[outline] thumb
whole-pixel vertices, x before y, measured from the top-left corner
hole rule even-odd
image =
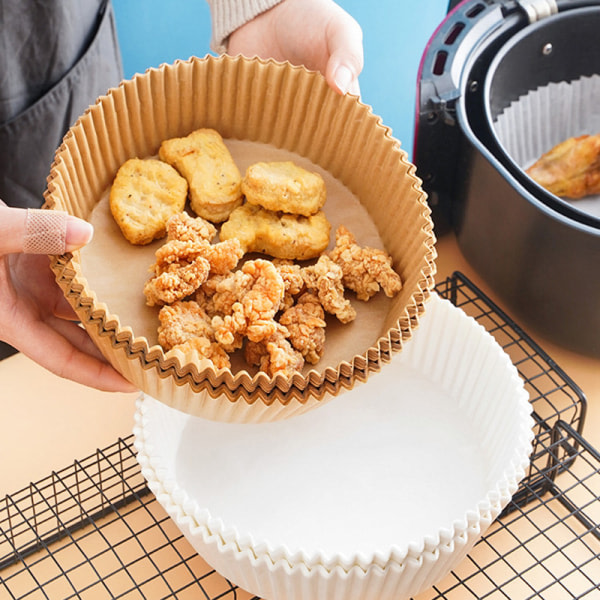
[[[364,62],[362,38],[362,30],[359,24],[349,14],[344,12],[343,16],[330,22],[328,33],[328,45],[330,56],[327,64],[325,76],[328,83],[342,95],[348,92],[358,95],[360,94],[358,79],[363,67]]]
[[[92,225],[83,220],[63,212],[49,210],[13,208],[0,204],[0,255],[12,253],[43,254],[61,254],[72,251],[86,244],[91,240],[93,233]]]

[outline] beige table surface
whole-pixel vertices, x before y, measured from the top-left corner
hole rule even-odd
[[[16,355],[0,362],[0,457],[0,498],[48,475],[53,470],[57,470],[114,442],[117,438],[129,435],[132,429],[136,394],[115,394],[96,391],[52,375],[22,355]],[[596,448],[600,448],[600,360],[567,351],[543,339],[533,336],[541,346],[583,390],[588,400],[588,413],[583,434]],[[460,270],[493,299],[498,300],[468,265],[459,250],[453,235],[447,234],[438,241],[438,282],[455,270]]]

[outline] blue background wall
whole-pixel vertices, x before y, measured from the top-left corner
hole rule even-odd
[[[448,0],[421,0],[413,3],[400,0],[381,0],[373,2],[362,0],[339,0],[338,3],[360,23],[364,33],[365,67],[360,79],[362,101],[371,106],[375,114],[381,117],[384,124],[391,128],[394,135],[410,155],[412,151],[417,76],[420,59],[430,36],[445,16]],[[200,56],[210,53],[210,15],[207,2],[202,0],[113,0],[116,16],[126,78],[149,67],[172,62],[178,58],[186,59],[193,55]]]

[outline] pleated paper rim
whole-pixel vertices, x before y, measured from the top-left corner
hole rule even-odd
[[[285,546],[271,544],[268,540],[255,540],[250,533],[241,535],[233,524],[228,525],[206,508],[199,506],[175,480],[165,477],[168,470],[145,431],[149,419],[144,398],[138,399],[135,412],[134,445],[142,472],[158,501],[179,526],[187,529],[220,554],[225,554],[231,558],[244,556],[252,561],[265,560],[276,566],[291,570],[320,568],[327,573],[335,572],[347,574],[356,569],[365,572],[374,569],[384,571],[395,568],[404,569],[407,564],[414,561],[422,563],[449,559],[448,555],[463,547],[467,551],[501,513],[515,493],[529,466],[534,424],[529,396],[516,368],[491,335],[482,326],[446,300],[442,300],[434,294],[431,301],[437,304],[428,312],[432,312],[440,331],[445,333],[448,342],[458,350],[461,344],[466,330],[472,335],[471,353],[476,353],[477,359],[504,371],[504,386],[515,393],[516,412],[519,428],[516,443],[500,477],[476,505],[465,511],[464,515],[436,533],[402,547],[395,546],[369,556],[356,553],[350,556],[330,555],[319,552],[309,554],[301,550],[292,552]],[[446,346],[413,356],[412,366],[440,365],[439,379],[448,382],[456,382],[457,374],[450,361],[444,360]],[[479,414],[478,419],[494,420],[494,415],[487,417]],[[469,370],[469,363],[465,362],[462,375]],[[471,401],[476,404],[478,396],[474,393]],[[454,358],[460,361],[460,352],[456,352]]]
[[[132,93],[132,86],[150,95],[153,82],[162,77],[161,81],[176,77],[178,71],[205,69],[209,77],[217,77],[221,67],[240,77],[248,77],[248,71],[259,74],[271,70],[284,70],[278,81],[293,77],[309,87],[303,93],[318,102],[342,102],[343,113],[337,118],[346,119],[348,112],[359,111],[363,121],[357,126],[367,131],[362,135],[369,139],[377,137],[381,155],[404,168],[418,206],[421,238],[415,250],[422,255],[421,267],[409,301],[388,329],[372,347],[335,367],[295,374],[291,379],[281,375],[272,377],[263,372],[252,375],[244,370],[234,373],[229,369],[217,370],[210,365],[200,365],[187,361],[188,357],[176,352],[167,356],[160,346],[151,346],[145,337],[137,336],[97,298],[83,274],[77,253],[51,257],[51,267],[62,290],[93,339],[108,338],[113,349],[121,348],[129,359],[138,361],[144,371],[154,370],[160,379],[171,378],[176,386],[189,386],[191,393],[206,392],[213,398],[225,396],[231,401],[287,405],[293,398],[303,404],[310,398],[319,400],[353,387],[356,382],[365,382],[370,373],[379,370],[410,337],[425,309],[425,303],[434,286],[435,262],[435,237],[427,199],[415,170],[391,133],[372,112],[371,108],[353,97],[339,97],[330,90],[322,77],[304,68],[269,60],[226,56],[193,58],[148,70],[110,90],[85,112],[68,132],[56,154],[50,173],[45,194],[45,208],[63,210],[85,218],[85,209],[65,202],[65,197],[84,198],[90,207],[97,201],[91,188],[79,183],[73,188],[64,173],[81,167],[78,162],[92,161],[93,152],[104,152],[102,133],[110,124],[111,110],[122,115],[122,105]],[[114,160],[105,166],[106,173],[93,173],[107,185],[122,162],[135,153],[136,139],[124,139],[117,150],[109,153]],[[320,150],[321,155],[329,151],[326,167],[336,177],[349,171],[330,149]],[[303,154],[320,165],[318,158],[310,155],[310,140],[307,136],[296,141],[292,150]],[[285,131],[273,140],[255,139],[285,147]],[[91,142],[85,139],[85,128],[101,132]],[[251,123],[247,125],[250,137],[256,136],[260,126]],[[158,122],[157,130],[169,126]],[[236,81],[227,81],[223,85],[235,85]],[[140,102],[149,100],[139,93]],[[108,107],[107,113],[102,109],[105,103]],[[231,126],[234,133],[239,124]]]

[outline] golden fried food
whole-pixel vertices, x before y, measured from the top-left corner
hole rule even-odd
[[[249,341],[245,344],[244,355],[247,363],[259,367],[259,369],[273,376],[280,374],[290,377],[295,373],[301,370],[304,365],[304,360],[300,352],[294,349],[291,344],[286,338],[287,332],[282,326],[278,326],[272,335],[257,342]]]
[[[595,135],[584,135],[567,139],[554,147],[546,153],[525,172],[539,184],[550,192],[561,197],[576,199],[589,195],[600,193],[600,134]]]
[[[145,283],[143,291],[148,306],[167,305],[183,299],[192,294],[207,278],[210,271],[210,265],[207,260],[199,256],[186,263],[171,263]]]
[[[167,223],[167,234],[169,239],[184,241],[192,241],[203,240],[210,241],[215,237],[217,230],[210,222],[200,217],[193,217],[185,212],[181,212],[170,218]]]
[[[308,290],[314,293],[323,307],[325,311],[336,316],[341,323],[348,323],[352,321],[356,318],[356,312],[350,302],[344,295],[344,288],[342,282],[343,273],[341,268],[326,255],[321,255],[317,262],[313,265],[303,268],[302,272],[305,283]]]
[[[182,344],[176,346],[172,349],[178,349],[185,353],[196,351],[201,358],[205,358],[211,361],[217,369],[227,368],[231,368],[231,362],[228,354],[217,342],[211,341],[205,337],[194,337]]]
[[[274,259],[273,263],[283,279],[285,288],[285,294],[281,309],[286,309],[290,307],[294,304],[295,298],[304,288],[304,280],[302,274],[302,267],[290,260],[284,259]]]
[[[235,303],[240,301],[241,297],[250,289],[252,282],[251,277],[240,270],[237,270],[225,275],[217,275],[213,277],[209,277],[205,283],[200,287],[196,294],[196,300],[204,306],[206,310],[211,316],[231,314]]]
[[[233,352],[243,346],[245,329],[247,322],[240,303],[237,302],[233,305],[231,314],[213,316],[211,323],[215,331],[215,340],[228,352]]]
[[[185,343],[196,337],[202,337],[214,341],[214,332],[212,328],[210,318],[199,304],[193,301],[180,301],[172,304],[163,306],[158,313],[160,324],[158,328],[158,341],[166,351]]]
[[[111,213],[126,239],[131,243],[137,245],[144,245],[165,236],[167,222],[170,217],[183,211],[187,199],[188,185],[185,179],[171,166],[159,160],[134,158],[126,161],[118,170],[110,190],[109,203]]]
[[[357,244],[355,238],[347,228],[342,225],[336,231],[336,244],[334,248],[329,254],[330,258],[341,268],[343,273],[342,282],[344,286],[356,292],[358,300],[367,300],[377,293],[381,287],[388,297],[392,297],[402,289],[402,283],[399,275],[393,270],[391,257],[384,251],[368,247],[362,247]]]
[[[231,305],[231,311],[225,315],[213,317],[212,324],[215,330],[215,339],[227,349],[241,348],[241,339],[245,337],[252,341],[259,341],[272,335],[276,328],[275,315],[279,310],[285,294],[285,286],[281,276],[273,264],[269,261],[260,259],[245,262],[240,271],[241,275],[233,274],[230,280],[231,284],[220,283],[221,287],[227,289],[228,300],[236,299]],[[242,285],[235,285],[240,281]],[[213,304],[215,299],[213,295]]]
[[[215,223],[219,223],[226,220],[233,209],[242,203],[241,182],[241,174],[223,140],[219,133],[212,129],[199,129],[185,137],[166,140],[160,145],[159,158],[177,169],[188,182],[191,208],[195,214]]]
[[[306,170],[289,161],[282,162],[259,162],[249,166],[242,181],[242,191],[247,201],[252,204],[258,205],[268,210],[302,215],[307,217],[316,213],[322,208],[326,200],[326,187],[323,178],[317,173]]]
[[[220,240],[238,238],[245,252],[257,252],[264,253],[277,258],[303,260],[317,257],[326,249],[329,243],[331,227],[324,213],[320,211],[308,217],[272,212],[255,205],[246,203],[233,211],[228,219],[221,227]]]
[[[279,319],[279,323],[287,328],[289,335],[289,340],[293,347],[300,352],[307,363],[316,364],[320,359],[324,350],[326,325],[324,311],[316,295],[309,293],[304,293],[298,300],[296,304],[284,311]]]
[[[328,254],[331,226],[323,210],[326,199],[325,183],[320,175],[305,170],[290,162],[257,162],[248,167],[243,181],[220,135],[212,129],[200,129],[187,136],[164,141],[159,150],[159,159],[187,186],[193,216],[184,210],[185,196],[179,209],[164,219],[163,233],[168,239],[156,252],[150,278],[143,287],[147,305],[159,307],[158,341],[169,356],[184,354],[188,360],[218,368],[231,368],[231,355],[236,353],[269,375],[291,377],[304,368],[305,363],[316,364],[323,358],[326,336],[327,314],[334,315],[342,323],[351,323],[358,316],[349,298],[345,297],[346,288],[355,291],[358,299],[367,300],[381,289],[390,297],[401,289],[401,282],[391,265],[391,257],[382,250],[360,247],[351,233],[343,225],[336,230],[336,246]],[[241,261],[248,252],[270,255],[272,260],[250,256]],[[315,259],[305,266],[296,262]]]
[[[172,239],[159,248],[155,252],[156,260],[150,269],[153,275],[146,283],[144,287],[144,292],[148,306],[164,304],[169,304],[193,294],[208,278],[210,274],[224,274],[236,267],[243,253],[237,239],[212,244],[202,239],[194,241],[185,241]]]

